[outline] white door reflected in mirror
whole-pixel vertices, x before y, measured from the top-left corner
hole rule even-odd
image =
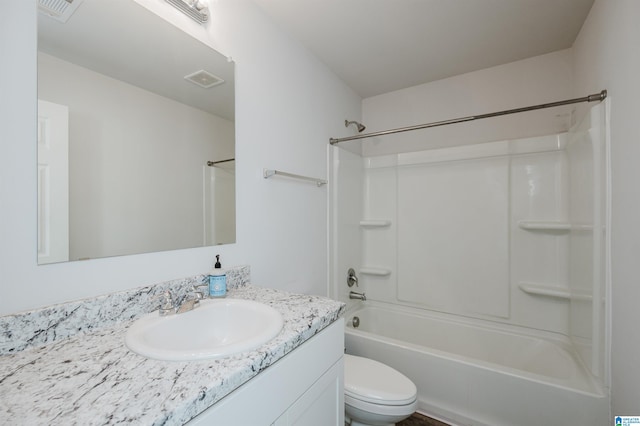
[[[68,167],[68,107],[50,102],[38,100],[38,133],[37,137],[38,159],[38,263],[42,264],[69,261],[69,190]]]

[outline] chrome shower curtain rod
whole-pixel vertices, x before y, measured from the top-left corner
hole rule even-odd
[[[453,119],[406,127],[357,135],[340,138],[330,138],[330,144],[333,145],[343,142],[360,139],[410,131],[453,124],[500,116],[505,115],[554,107],[578,103],[602,101],[607,97],[607,91],[603,89],[600,93],[578,98],[531,106],[507,110],[484,114]]]
[[[221,163],[232,162],[230,161],[235,161],[235,158],[231,158],[229,159],[222,160],[216,161],[207,161],[207,166],[211,167]]]

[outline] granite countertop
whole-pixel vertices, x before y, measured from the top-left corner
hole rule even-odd
[[[336,320],[344,312],[344,304],[324,297],[301,295],[247,285],[239,288],[230,289],[227,297],[260,301],[278,310],[284,317],[284,328],[273,340],[254,350],[219,359],[198,361],[176,362],[152,360],[129,351],[124,342],[125,333],[131,323],[131,319],[48,342],[43,346],[27,347],[16,352],[6,351],[0,358],[0,423],[15,425],[48,425],[65,424],[97,425],[121,423],[152,425],[182,425],[209,407]]]

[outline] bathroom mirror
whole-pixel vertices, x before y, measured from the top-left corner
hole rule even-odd
[[[235,242],[235,180],[234,63],[132,0],[76,0],[68,5],[80,5],[71,14],[46,11],[39,4],[38,23],[38,260],[40,264],[179,249]]]

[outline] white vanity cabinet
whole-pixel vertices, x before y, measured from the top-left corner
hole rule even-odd
[[[344,319],[340,318],[315,336],[256,376],[214,405],[190,421],[188,426],[221,425],[258,426],[287,426],[291,425],[316,426],[344,425],[343,361],[344,345]]]

